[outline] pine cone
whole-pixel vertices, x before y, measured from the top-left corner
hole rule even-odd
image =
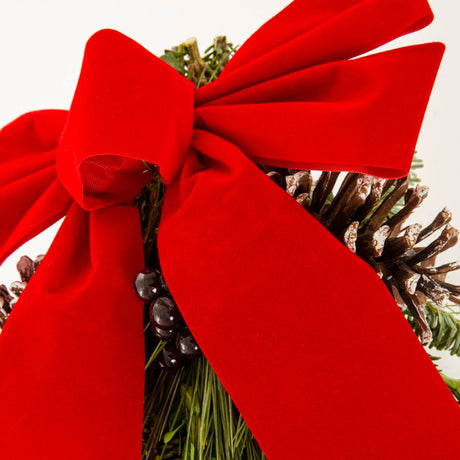
[[[21,281],[16,281],[12,282],[9,289],[4,284],[0,285],[0,332],[3,327],[17,300],[22,293],[43,259],[45,255],[39,254],[34,261],[27,256],[21,256],[16,266],[21,279]]]
[[[14,298],[9,292],[6,286],[2,284],[0,287],[0,328],[2,328],[5,322],[11,311]]]
[[[419,328],[420,340],[424,343],[431,341],[432,335],[425,317],[425,308],[428,298],[442,308],[449,301],[460,305],[460,287],[445,281],[447,273],[460,268],[460,263],[454,262],[435,267],[435,260],[438,254],[452,247],[457,241],[459,231],[449,225],[452,215],[445,207],[426,228],[417,223],[406,226],[407,219],[428,195],[428,187],[421,185],[410,187],[408,177],[396,181],[377,178],[368,175],[353,173],[346,174],[340,183],[338,172],[323,172],[315,182],[310,171],[299,171],[261,166],[268,176],[294,198],[346,246],[373,267],[391,293],[402,310],[409,309]],[[426,246],[420,244],[440,230],[441,234]],[[341,184],[337,192],[332,194],[336,184]]]

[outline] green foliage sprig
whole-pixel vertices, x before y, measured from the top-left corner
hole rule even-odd
[[[195,360],[173,373],[154,366],[155,358],[165,343],[160,341],[147,355],[143,450],[142,460],[221,460],[267,460],[232,401],[204,356]],[[196,89],[216,79],[236,49],[225,37],[217,37],[201,57],[196,39],[189,39],[177,47],[165,51],[162,59],[195,84]],[[155,266],[157,262],[156,238],[164,192],[164,187],[158,174],[137,199],[143,222],[146,266]],[[460,356],[460,321],[454,308],[441,309],[431,302],[424,309],[427,322],[432,333],[432,340],[427,347],[450,351],[452,355]],[[381,198],[362,221],[360,227],[372,226],[373,220],[381,222],[381,215],[388,219],[403,209],[406,203],[403,198],[386,199],[396,196],[402,180],[392,181]],[[422,160],[415,157],[407,181],[411,187],[420,182],[416,171],[423,167]],[[440,373],[456,399],[460,404],[460,381]],[[415,332],[419,333],[419,325],[407,308],[404,313]],[[331,193],[329,202],[335,198]],[[146,318],[146,328],[150,327]]]
[[[155,358],[166,343],[161,341],[148,351],[146,361],[146,383],[144,409],[143,444],[142,460],[149,460],[231,460],[267,460],[231,399],[204,356],[173,372],[155,367]],[[190,39],[178,46],[166,51],[162,59],[199,87],[216,79],[236,49],[223,35],[216,38],[211,46],[200,56],[196,39]],[[159,175],[153,169],[154,177],[138,197],[136,203],[140,211],[143,231],[146,266],[158,266],[156,240],[164,194],[164,186]],[[146,317],[145,332],[150,327]],[[146,169],[151,169],[151,165],[146,164]]]
[[[433,302],[428,302],[425,308],[425,312],[427,320],[433,335],[432,342],[427,346],[430,348],[434,348],[438,350],[444,350],[449,351],[451,355],[460,356],[460,320],[458,317],[459,312],[457,308],[453,306],[447,307],[444,310],[438,307]]]
[[[441,372],[440,374],[446,384],[449,388],[452,394],[455,398],[460,405],[460,379],[454,379],[445,375]]]
[[[202,57],[199,51],[197,41],[194,37],[187,40],[178,46],[164,52],[160,59],[162,59],[195,84],[196,88],[200,87],[215,80],[222,71],[237,48],[232,43],[228,42],[226,36],[219,36],[214,39],[213,44],[206,49]]]
[[[427,302],[425,309],[425,315],[432,334],[432,340],[427,346],[428,349],[434,349],[442,351],[449,351],[450,355],[456,356],[460,357],[460,309],[456,306],[449,306],[443,309],[438,307],[432,302]],[[439,373],[460,405],[460,380],[449,377],[440,371]],[[408,308],[404,313],[415,332],[418,334],[419,328]],[[435,361],[439,359],[438,357],[429,356]]]

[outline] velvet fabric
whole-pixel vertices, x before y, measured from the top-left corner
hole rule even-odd
[[[354,171],[392,178],[406,175],[444,46],[436,43],[404,48],[353,59],[401,35],[426,26],[433,18],[426,0],[297,0],[264,25],[242,46],[216,81],[197,90],[181,75],[132,40],[113,30],[100,30],[88,41],[79,82],[69,111],[41,111],[24,114],[0,132],[0,203],[7,217],[0,227],[1,259],[60,218],[66,216],[52,246],[12,312],[0,337],[0,457],[6,459],[137,459],[141,453],[144,375],[143,306],[133,293],[133,280],[144,264],[139,215],[131,202],[152,176],[141,160],[156,164],[167,187],[159,233],[160,260],[166,281],[196,340],[243,415],[269,459],[456,459],[460,425],[459,408],[389,293],[371,268],[346,248],[256,167],[255,162],[295,168]]]

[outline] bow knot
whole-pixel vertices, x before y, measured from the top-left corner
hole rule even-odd
[[[193,84],[168,65],[132,40],[113,30],[106,29],[98,32],[91,37],[87,44],[80,77],[76,91],[58,147],[56,160],[59,180],[72,196],[84,209],[91,210],[132,200],[152,177],[145,167],[141,160],[156,164],[164,181],[170,183],[179,171],[191,144],[193,129]]]

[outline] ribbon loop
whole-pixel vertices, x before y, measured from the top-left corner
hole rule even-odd
[[[57,144],[64,124],[67,117],[67,111],[59,110],[45,110],[24,114],[5,127],[0,132],[0,209],[7,210],[7,218],[3,220],[0,230],[0,262],[28,240],[47,228],[66,214],[72,201],[56,177],[55,157]]]
[[[296,0],[265,24],[246,41],[225,68],[218,80],[201,88],[196,98],[198,104],[204,104],[218,97],[230,94],[246,87],[307,68],[335,61],[347,60],[372,50],[402,35],[412,32],[429,24],[434,17],[426,0],[413,0],[402,2],[398,0],[336,0],[324,2],[323,0]]]
[[[141,160],[157,164],[165,182],[170,183],[180,169],[192,139],[193,123],[193,84],[184,78],[176,71],[135,42],[122,34],[113,30],[102,30],[93,35],[87,43],[80,77],[64,131],[59,146],[57,157],[58,176],[64,186],[78,203],[85,209],[94,210],[113,204],[125,202],[135,197],[151,177]]]

